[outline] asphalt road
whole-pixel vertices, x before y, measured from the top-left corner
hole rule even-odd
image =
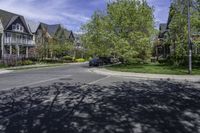
[[[31,70],[15,71],[8,74],[0,74],[0,132],[5,133],[67,133],[65,132],[74,133],[134,133],[200,133],[200,93],[199,82],[182,82],[158,80],[149,80],[126,77],[119,76],[119,77],[101,75],[90,72],[90,68],[85,64],[66,65],[52,68],[33,69]]]
[[[119,83],[133,81],[137,82],[142,80],[139,78],[130,77],[116,76],[110,76],[102,75],[89,71],[93,68],[88,67],[88,63],[83,63],[81,64],[68,64],[60,66],[55,67],[43,68],[36,69],[18,70],[14,71],[10,73],[2,74],[0,74],[0,90],[7,90],[15,88],[28,87],[47,86],[57,82],[70,83],[71,83],[94,84],[106,86],[110,86],[111,85],[113,86],[118,84]],[[199,86],[199,83],[192,83],[194,84]],[[144,79],[141,81],[146,82]]]
[[[119,77],[111,77],[90,72],[90,68],[89,68],[87,63],[83,63],[83,64],[69,64],[56,67],[44,68],[35,69],[23,70],[19,70],[9,73],[0,75],[0,90],[8,90],[14,88],[19,88],[29,86],[29,87],[44,86],[50,85],[56,82],[81,83],[89,84],[108,85],[113,85],[117,82],[121,81],[129,81],[133,79],[131,79]]]
[[[25,86],[34,86],[47,85],[51,84],[55,82],[59,82],[82,83],[91,83],[97,81],[101,79],[106,78],[106,76],[96,74],[89,72],[89,68],[87,64],[83,63],[85,64],[77,64],[65,65],[56,67],[46,68],[35,69],[27,70],[20,70],[5,74],[1,74],[0,77],[0,90],[24,87]]]

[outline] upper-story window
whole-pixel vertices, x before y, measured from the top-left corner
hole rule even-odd
[[[12,30],[15,30],[16,29],[16,25],[12,25]]]
[[[16,30],[20,30],[20,25],[18,24],[16,24]]]
[[[23,32],[24,31],[24,27],[18,23],[15,25],[13,24],[12,26],[12,30],[17,31],[19,31]]]
[[[6,33],[6,37],[11,37],[11,33]]]

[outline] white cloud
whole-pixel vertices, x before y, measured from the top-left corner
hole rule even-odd
[[[114,0],[0,0],[0,9],[2,9],[22,15],[29,19],[36,20],[34,21],[39,21],[52,24],[55,23],[60,23],[66,26],[67,28],[78,31],[80,27],[80,25],[90,20],[90,16],[91,16],[94,10],[101,9],[105,9],[106,7],[106,3]],[[155,11],[154,15],[155,17],[155,21],[161,23],[166,22],[168,17],[168,13],[170,0],[147,0],[147,1],[150,5],[155,7]]]
[[[0,9],[6,10],[8,11],[22,15],[29,19],[30,19],[47,23],[60,23],[64,25],[67,23],[68,27],[72,27],[71,24],[79,23],[83,23],[89,20],[89,17],[88,17],[84,14],[80,12],[74,12],[74,9],[71,8],[70,5],[71,0],[0,0]],[[67,22],[67,21],[71,21],[72,22]]]

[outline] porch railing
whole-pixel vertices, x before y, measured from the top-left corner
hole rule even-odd
[[[12,44],[16,44],[27,45],[35,45],[35,42],[33,40],[25,39],[18,39],[11,37],[5,37],[4,40],[4,44],[8,44],[8,45]]]

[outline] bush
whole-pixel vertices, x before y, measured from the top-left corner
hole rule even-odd
[[[7,65],[0,63],[0,68],[4,68],[8,66]]]
[[[48,58],[50,59],[45,59],[41,60],[41,62],[46,63],[53,63],[51,64],[56,63],[64,63],[64,61],[62,60],[56,59],[52,59]]]
[[[11,65],[14,66],[18,66],[31,65],[35,64],[33,61],[29,60],[20,60],[22,61],[17,61],[15,65]]]
[[[200,66],[200,55],[197,55],[193,56],[193,65],[196,66]]]
[[[168,62],[168,60],[164,58],[160,58],[159,60],[158,58],[158,62],[161,64],[167,64]]]
[[[124,59],[125,62],[123,63],[128,65],[135,64],[145,64],[145,61],[139,58],[127,58],[129,59]]]
[[[35,64],[33,61],[29,60],[25,60],[21,62],[21,65],[31,65]]]
[[[77,62],[85,62],[85,59],[81,58],[74,60]]]
[[[73,57],[67,55],[63,57],[63,60],[72,61],[73,59]]]

